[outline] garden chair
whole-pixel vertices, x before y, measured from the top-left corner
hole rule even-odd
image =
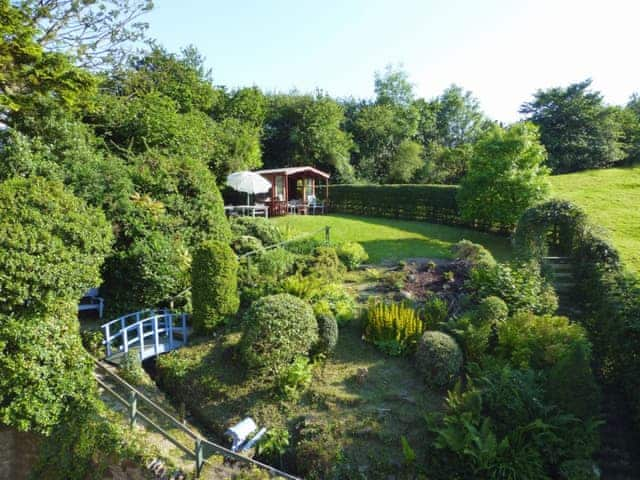
[[[100,320],[103,317],[104,301],[102,297],[99,297],[99,288],[90,288],[84,295],[80,301],[78,307],[78,311],[97,310]]]
[[[312,214],[316,214],[319,209],[321,214],[324,214],[325,210],[325,207],[324,202],[318,200],[315,195],[310,195],[306,198],[308,198],[308,204],[309,212]]]

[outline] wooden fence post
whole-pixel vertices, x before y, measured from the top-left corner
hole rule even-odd
[[[134,427],[136,423],[137,413],[137,395],[135,391],[131,389],[130,394],[129,414],[130,420],[130,427]]]
[[[328,247],[330,244],[330,226],[325,226],[325,242]]]
[[[195,449],[196,473],[196,477],[199,477],[201,473],[204,462],[203,455],[203,449],[202,440],[198,437],[195,442]]]

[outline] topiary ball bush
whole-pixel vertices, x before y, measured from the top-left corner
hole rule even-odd
[[[481,324],[502,322],[506,320],[508,315],[508,308],[505,302],[501,298],[494,296],[490,296],[483,299],[480,303],[477,309],[477,319]]]
[[[239,347],[242,356],[249,367],[276,374],[293,361],[296,356],[308,354],[311,348],[318,340],[318,325],[311,306],[304,301],[290,294],[278,294],[264,297],[252,303],[243,318],[243,332]]]
[[[209,333],[230,316],[235,314],[239,307],[239,298],[237,288],[238,260],[231,248],[225,243],[211,239],[202,243],[193,253],[191,275],[192,293],[193,321],[194,329],[199,333]]]
[[[362,245],[356,242],[344,242],[337,246],[337,255],[347,268],[349,270],[353,270],[359,267],[363,263],[367,261],[369,257]]]
[[[442,332],[436,331],[427,331],[422,336],[418,344],[416,355],[416,361],[418,369],[424,377],[425,382],[429,387],[436,388],[444,388],[452,386],[455,382],[460,372],[463,362],[463,355],[461,349],[452,337]]]
[[[264,247],[262,243],[258,238],[248,235],[243,235],[234,239],[231,244],[232,249],[234,250],[236,254],[241,255],[250,252],[264,252]]]
[[[338,324],[335,316],[329,313],[330,314],[322,314],[317,316],[318,331],[319,339],[314,350],[318,353],[329,354],[334,350],[337,344],[339,333]]]
[[[268,219],[260,217],[233,217],[230,223],[232,234],[234,238],[242,236],[251,236],[260,240],[265,246],[269,246],[281,242],[283,238],[282,234],[276,225]]]

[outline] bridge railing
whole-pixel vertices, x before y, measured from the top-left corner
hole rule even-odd
[[[232,451],[214,442],[207,440],[192,430],[119,376],[107,368],[94,358],[94,363],[99,370],[127,391],[129,399],[125,398],[96,374],[96,380],[102,388],[126,407],[128,411],[130,425],[134,427],[138,418],[160,433],[182,451],[194,459],[196,477],[199,476],[204,466],[208,461],[205,457],[209,454],[217,454],[231,460],[254,466],[267,471],[272,475],[291,480],[300,480],[299,478],[277,469],[271,466]],[[149,408],[163,421],[179,429],[194,441],[192,445],[187,445],[163,428],[155,421],[143,413],[138,408],[142,404]]]
[[[125,316],[103,325],[105,338],[103,342],[106,348],[106,356],[110,357],[114,352],[114,345],[117,343],[121,344],[122,351],[126,353],[131,348],[139,347],[141,359],[144,359],[146,344],[145,338],[152,337],[153,355],[162,353],[161,348],[160,336],[168,336],[168,350],[173,350],[176,334],[180,339],[182,344],[186,343],[188,334],[187,327],[187,313],[171,313],[165,309],[163,313],[153,314],[145,318],[140,318],[145,311]],[[127,324],[127,318],[137,318],[136,322]],[[119,330],[112,334],[112,329],[115,324],[115,328],[122,325]]]

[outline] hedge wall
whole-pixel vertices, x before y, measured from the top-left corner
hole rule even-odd
[[[413,220],[417,220],[456,225],[465,224],[461,218],[456,196],[460,188],[456,185],[332,185],[329,192],[329,201],[330,207],[333,212],[370,216],[397,218]]]

